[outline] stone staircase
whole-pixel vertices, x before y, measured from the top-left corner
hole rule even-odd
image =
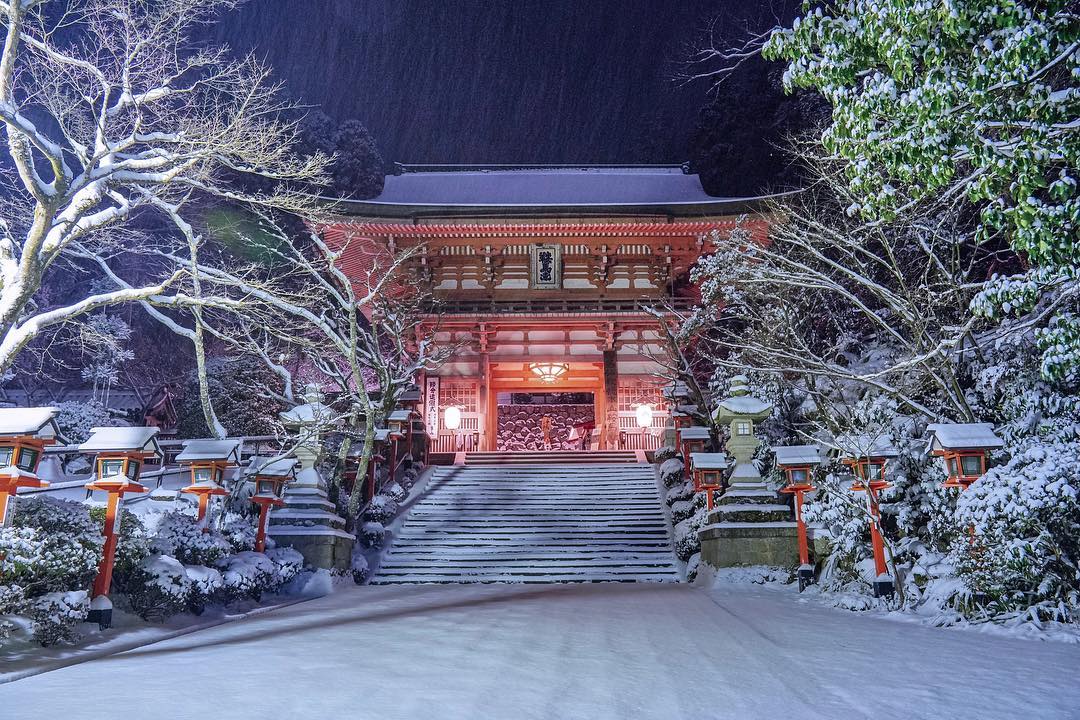
[[[471,466],[512,465],[529,466],[555,464],[564,465],[609,464],[637,464],[640,459],[634,451],[591,451],[553,450],[551,451],[532,451],[512,452],[508,451],[470,452],[464,454],[464,465]]]
[[[473,464],[437,468],[422,497],[411,510],[371,584],[436,583],[675,582],[680,580],[651,466],[619,462],[524,464],[513,463]]]

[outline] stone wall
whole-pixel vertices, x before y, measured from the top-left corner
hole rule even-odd
[[[541,422],[542,416],[550,416],[552,420],[551,440],[553,449],[560,449],[566,446],[568,436],[573,425],[594,421],[594,406],[590,404],[584,405],[502,405],[498,406],[497,446],[499,450],[519,451],[544,449]]]

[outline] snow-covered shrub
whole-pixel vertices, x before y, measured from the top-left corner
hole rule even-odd
[[[377,549],[382,548],[385,538],[385,528],[383,524],[378,522],[364,522],[361,526],[358,535],[361,545],[366,548]]]
[[[221,536],[230,546],[233,552],[249,551],[254,548],[257,531],[257,515],[245,515],[237,513],[227,513],[221,527]],[[272,542],[268,537],[267,542]]]
[[[83,504],[51,498],[19,498],[11,526],[0,528],[0,585],[15,585],[20,587],[27,599],[49,592],[76,590],[88,587],[97,572],[104,540]]]
[[[660,466],[660,478],[665,487],[671,488],[681,484],[685,481],[683,463],[681,459],[677,458],[672,458],[663,462]]]
[[[211,532],[204,532],[195,518],[180,511],[175,511],[163,514],[150,546],[154,552],[163,555],[169,555],[184,564],[212,566],[231,552],[231,547],[223,538]]]
[[[676,525],[692,516],[705,506],[705,499],[703,494],[694,497],[688,500],[684,500],[673,503],[671,507],[671,512],[672,522]]]
[[[366,558],[359,551],[354,550],[351,560],[351,570],[354,581],[357,585],[362,585],[370,577],[370,570]]]
[[[175,558],[167,555],[151,555],[143,560],[133,574],[126,595],[132,610],[144,619],[160,622],[184,610],[188,605],[192,588],[192,583],[183,564]]]
[[[707,514],[702,511],[676,524],[674,528],[674,549],[677,556],[683,561],[687,561],[694,555],[700,552],[701,547],[697,532],[707,524]]]
[[[275,391],[281,391],[281,379],[258,361],[220,357],[209,360],[206,368],[210,394],[214,399],[217,417],[231,437],[274,434],[277,416],[286,407],[270,392],[252,392],[252,388],[269,388]],[[193,371],[184,385],[182,399],[177,405],[178,431],[181,437],[206,437],[210,434],[201,405],[197,376]]]
[[[236,596],[243,596],[258,600],[264,592],[270,591],[279,585],[280,574],[274,562],[264,554],[245,551],[227,557],[218,561],[217,566],[221,572],[225,587],[228,591]]]
[[[395,502],[400,503],[406,499],[408,492],[402,485],[396,482],[392,482],[382,489],[382,493],[392,498]]]
[[[695,553],[686,561],[686,579],[688,582],[692,582],[696,579],[700,566],[700,553]]]
[[[226,597],[224,581],[221,574],[217,569],[198,565],[185,565],[184,570],[189,582],[188,607],[194,614],[198,615],[202,613],[206,606],[212,602],[227,602],[230,598]]]
[[[88,593],[84,590],[48,593],[36,599],[30,606],[30,616],[35,640],[41,645],[46,647],[60,643],[73,643],[78,639],[75,627],[86,619],[90,605]]]
[[[363,514],[363,518],[365,521],[385,523],[393,519],[397,513],[399,508],[398,504],[393,497],[383,494],[379,494],[373,498]]]
[[[680,455],[676,448],[669,446],[664,446],[655,450],[653,458],[655,463],[663,463],[671,459],[680,457]]]
[[[964,582],[975,595],[976,602],[991,614],[1028,613],[1038,618],[1070,622],[1080,621],[1080,444],[1059,442],[1045,443],[1033,438],[1014,454],[1007,464],[994,468],[962,494],[958,502],[957,521],[961,527],[975,527],[974,543],[969,541],[966,533],[958,533],[953,545],[953,556]]]
[[[266,555],[277,568],[277,581],[279,585],[290,582],[303,570],[305,562],[302,553],[290,547],[281,547],[272,549],[266,551]]]
[[[690,500],[695,492],[692,482],[685,482],[681,485],[677,485],[667,490],[665,497],[665,501],[668,506],[672,506],[675,502]]]
[[[78,401],[68,401],[60,403],[56,406],[58,410],[56,421],[63,438],[69,442],[75,444],[85,442],[89,437],[92,428],[116,424],[107,408],[97,401],[82,402]]]

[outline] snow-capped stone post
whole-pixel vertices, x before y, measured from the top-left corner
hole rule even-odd
[[[50,407],[0,409],[0,526],[7,525],[9,503],[19,488],[40,488],[48,486],[48,482],[40,478],[37,473],[45,446],[56,442],[59,432],[55,419],[58,409]]]
[[[835,441],[843,464],[848,467],[855,479],[851,491],[867,493],[867,508],[875,567],[875,578],[873,588],[875,597],[891,596],[895,591],[894,578],[889,574],[880,527],[880,512],[878,498],[879,492],[892,486],[885,478],[887,460],[898,457],[899,453],[889,438],[854,434],[838,436]]]
[[[927,429],[930,434],[926,453],[941,457],[943,461],[947,477],[943,487],[966,489],[987,472],[987,457],[990,451],[1002,448],[1005,442],[995,433],[992,425],[988,423],[977,423],[955,424],[930,424]]]
[[[259,509],[259,517],[254,548],[255,552],[264,552],[265,542],[270,507],[280,507],[284,505],[283,495],[285,485],[291,480],[295,478],[298,461],[293,458],[253,457],[248,464],[248,472],[255,489],[250,499]]]
[[[147,488],[138,482],[142,466],[148,458],[163,456],[157,441],[158,427],[105,427],[92,429],[90,437],[78,447],[81,452],[96,455],[94,480],[86,484],[86,490],[107,492],[103,533],[105,538],[103,554],[91,593],[91,604],[87,622],[97,622],[102,629],[111,627],[112,607],[109,594],[120,525],[120,509],[124,494],[145,492]]]
[[[292,547],[302,553],[307,564],[315,567],[344,570],[350,566],[354,536],[344,530],[345,520],[335,512],[336,508],[328,499],[326,483],[317,468],[323,452],[322,437],[327,428],[336,424],[336,414],[323,401],[323,395],[317,385],[309,384],[305,389],[303,398],[305,402],[280,414],[283,424],[296,438],[295,455],[300,464],[295,478],[286,488],[283,507],[275,511],[269,519],[268,533],[278,544]]]
[[[786,565],[797,552],[797,528],[786,503],[781,503],[777,493],[766,484],[753,461],[754,454],[760,444],[754,430],[754,424],[770,416],[772,405],[750,395],[747,378],[740,375],[732,379],[731,396],[721,402],[714,416],[717,424],[729,426],[730,434],[725,450],[735,465],[727,479],[727,487],[715,509],[708,514],[708,524],[697,533],[701,543],[701,561],[707,565],[717,567],[748,565]]]
[[[802,515],[802,510],[805,494],[815,489],[812,483],[813,472],[822,464],[822,449],[816,445],[802,445],[798,446],[776,446],[772,448],[776,458],[776,464],[784,473],[787,484],[780,492],[793,494],[795,502],[795,517],[798,534],[800,567],[798,573],[799,586],[800,592],[815,581],[814,565],[810,563],[809,550],[806,525]]]
[[[186,440],[182,452],[176,456],[177,462],[190,466],[191,484],[179,492],[196,495],[198,504],[198,521],[204,532],[209,532],[208,517],[211,497],[228,495],[229,491],[224,485],[224,474],[226,469],[240,465],[241,459],[241,439],[212,440]]]

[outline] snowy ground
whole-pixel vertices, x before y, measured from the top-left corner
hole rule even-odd
[[[603,584],[520,586],[393,586],[354,588],[280,610],[0,686],[0,705],[13,716],[82,719],[212,717],[216,719],[352,717],[391,720],[396,718],[483,719],[648,718],[652,719],[787,718],[1080,718],[1080,688],[1075,681],[1080,646],[993,636],[969,631],[936,629],[799,602],[796,593],[736,586],[709,593],[688,585]]]

